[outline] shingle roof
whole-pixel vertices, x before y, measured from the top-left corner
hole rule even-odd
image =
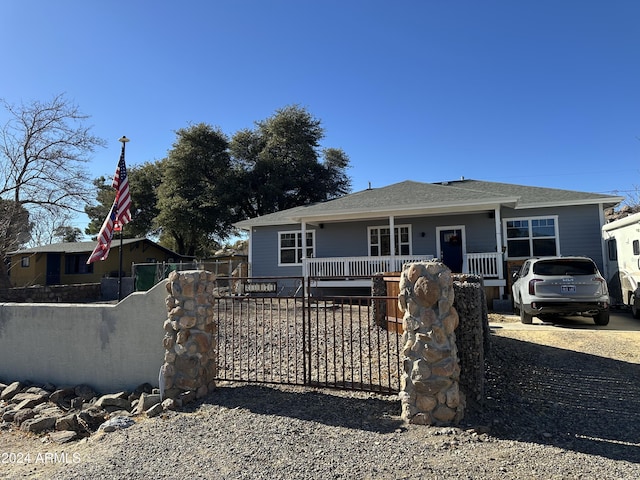
[[[622,197],[570,190],[530,186],[483,181],[467,179],[449,182],[449,185],[458,186],[472,190],[484,192],[498,192],[504,195],[518,196],[518,208],[527,208],[539,206],[560,205],[591,203],[603,203],[612,206],[622,201]]]
[[[592,193],[473,180],[458,180],[449,182],[429,183],[406,181],[379,188],[369,189],[354,193],[329,201],[290,209],[246,220],[236,223],[237,228],[246,228],[257,226],[298,223],[302,219],[308,220],[335,217],[339,216],[344,219],[366,218],[375,215],[429,212],[433,213],[478,210],[492,206],[504,205],[521,208],[602,203],[606,207],[617,205],[623,198]]]
[[[20,254],[49,253],[68,253],[72,254],[91,253],[96,245],[96,241],[86,241],[82,242],[66,242],[46,245],[9,252],[9,255]],[[177,257],[181,257],[177,253],[173,252],[150,240],[145,238],[134,238],[130,239],[123,239],[122,242],[123,246],[140,242],[148,242],[168,252],[174,253]],[[112,243],[112,247],[117,247],[121,244],[119,239],[114,239]]]

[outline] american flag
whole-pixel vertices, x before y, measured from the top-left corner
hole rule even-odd
[[[98,243],[86,263],[89,264],[98,260],[105,260],[108,256],[113,235],[114,229],[117,226],[121,227],[131,221],[131,211],[130,213],[131,200],[125,162],[125,146],[123,141],[121,154],[112,185],[116,190],[116,196],[108,216],[105,220],[97,237]]]
[[[113,235],[114,226],[116,221],[117,213],[117,199],[116,199],[107,218],[105,219],[97,238],[98,242],[92,253],[89,257],[86,263],[89,264],[98,260],[105,260],[108,256]]]
[[[128,179],[125,161],[125,148],[123,143],[120,159],[116,169],[112,185],[117,190],[115,203],[117,204],[117,212],[116,221],[122,226],[130,222],[131,220],[131,214],[130,210],[131,202]]]

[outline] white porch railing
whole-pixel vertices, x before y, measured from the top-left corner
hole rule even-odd
[[[503,267],[502,254],[497,252],[488,252],[486,253],[470,253],[465,255],[463,266],[463,273],[475,274],[486,278],[503,279]]]
[[[403,256],[366,256],[311,258],[303,259],[303,273],[305,277],[329,277],[370,276],[377,273],[392,272],[401,272],[404,263],[427,261],[433,259],[433,255],[405,255]],[[503,279],[503,269],[502,254],[497,252],[487,252],[483,253],[469,253],[464,256],[463,267],[463,273],[467,273],[481,276],[487,279]]]
[[[360,276],[370,276],[377,273],[392,272],[401,272],[403,264],[410,262],[419,262],[433,259],[433,255],[405,255],[403,256],[372,256],[309,258],[303,259],[303,273],[305,277],[337,277]]]

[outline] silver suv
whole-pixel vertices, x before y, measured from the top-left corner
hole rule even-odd
[[[545,321],[556,315],[569,316],[573,315],[592,316],[596,325],[607,325],[609,321],[609,308],[610,302],[606,283],[592,259],[585,257],[544,257],[528,259],[514,276],[512,291],[515,309],[519,311],[521,323],[531,324],[534,315]]]

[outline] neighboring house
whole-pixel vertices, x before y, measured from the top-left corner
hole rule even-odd
[[[403,262],[439,258],[454,272],[483,275],[489,298],[504,299],[509,291],[510,274],[528,257],[551,255],[585,255],[591,257],[600,268],[604,267],[601,228],[605,221],[604,210],[618,204],[622,197],[574,191],[462,179],[458,181],[431,183],[406,181],[380,188],[372,188],[325,202],[286,210],[239,222],[234,226],[249,232],[249,252],[250,276],[352,276],[401,271]],[[326,280],[315,285],[336,286],[336,281]],[[352,280],[351,285],[366,285],[360,281]]]
[[[15,251],[8,254],[10,262],[9,276],[12,286],[17,287],[36,285],[46,285],[92,283],[99,283],[102,277],[118,277],[120,254],[120,239],[114,238],[111,244],[110,252],[107,259],[87,265],[86,261],[96,245],[97,241],[63,243],[53,244]],[[159,245],[153,241],[143,238],[122,240],[122,277],[131,276],[131,263],[168,262],[176,262],[182,259],[180,255]]]

